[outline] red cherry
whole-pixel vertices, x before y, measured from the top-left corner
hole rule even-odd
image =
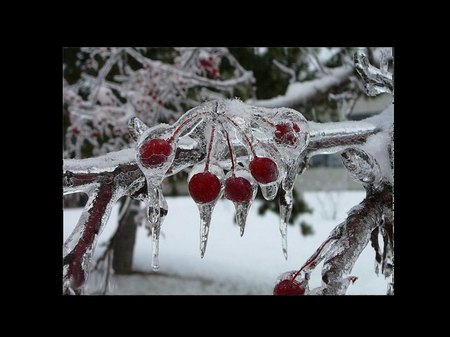
[[[139,157],[143,165],[147,167],[156,166],[161,164],[165,162],[170,154],[172,150],[171,146],[166,140],[160,139],[152,139],[145,143],[140,147],[139,152]]]
[[[189,192],[194,201],[198,203],[209,203],[217,199],[220,193],[221,187],[220,181],[217,176],[209,172],[202,172],[194,175],[190,180],[188,186]]]
[[[225,182],[225,198],[226,198],[234,202],[245,202],[250,201],[252,197],[253,191],[251,184],[248,180],[242,177],[229,177]]]
[[[297,137],[296,133],[300,131],[300,129],[298,125],[294,123],[293,127],[289,124],[286,123],[276,124],[275,139],[275,141],[280,144],[285,144],[294,145],[297,139]]]
[[[278,176],[278,171],[277,166],[275,162],[269,158],[265,157],[255,157],[250,163],[249,167],[252,175],[257,181],[263,184],[266,184],[277,180]]]
[[[276,284],[275,289],[274,287],[273,295],[278,295],[276,296],[285,295],[303,295],[305,291],[305,290],[298,281],[290,279],[284,279]]]

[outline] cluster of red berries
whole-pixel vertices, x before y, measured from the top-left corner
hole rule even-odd
[[[205,169],[205,171],[193,175],[189,182],[188,188],[191,196],[195,202],[203,204],[213,202],[219,197],[221,189],[221,183],[218,177],[214,174]],[[139,147],[139,157],[142,164],[147,167],[153,167],[163,164],[172,151],[171,142],[163,139],[151,139]],[[277,165],[273,160],[267,157],[259,157],[255,155],[249,166],[251,174],[256,181],[262,184],[268,184],[276,181],[279,176]],[[234,202],[247,202],[251,200],[253,193],[252,185],[249,180],[244,177],[237,177],[233,175],[225,180],[225,198]],[[300,130],[297,124],[280,123],[275,126],[276,130],[274,135],[276,143],[292,145],[297,139],[297,134]]]
[[[217,79],[220,77],[220,73],[218,68],[213,62],[212,57],[207,58],[209,59],[200,59],[199,62],[199,67],[205,70],[209,76],[210,75],[213,79]]]

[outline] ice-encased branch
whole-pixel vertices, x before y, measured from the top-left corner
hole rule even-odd
[[[392,190],[388,187],[382,191],[371,195],[362,202],[351,210],[346,220],[340,224],[329,234],[337,238],[330,247],[328,256],[325,259],[322,271],[322,286],[318,288],[311,290],[311,294],[318,295],[344,295],[349,285],[348,277],[356,261],[370,240],[373,230],[379,226],[382,226],[386,218],[391,218],[392,214]]]
[[[359,147],[351,147],[342,152],[343,163],[352,178],[362,184],[366,190],[366,198],[359,205],[352,208],[346,220],[337,226],[330,234],[326,242],[331,238],[337,238],[323,257],[325,260],[322,271],[322,286],[309,291],[309,295],[344,295],[349,285],[356,279],[349,275],[356,261],[371,239],[376,255],[376,273],[381,263],[383,273],[385,277],[391,276],[393,272],[393,185],[391,165],[386,165],[382,168],[379,162],[386,158],[391,162],[393,158],[389,150],[390,141],[392,137],[392,133],[387,132],[389,126],[378,123],[378,133],[372,134],[367,142],[372,144],[363,144]],[[382,254],[378,241],[378,232],[382,233],[384,248]],[[390,106],[383,114],[388,121],[392,111]],[[378,118],[372,119],[370,121],[378,121]],[[375,143],[378,148],[373,148]]]
[[[136,163],[135,149],[126,149],[121,151],[113,152],[103,156],[79,160],[69,159],[64,160],[63,171],[63,188],[64,194],[83,192],[89,194],[89,201],[86,205],[78,224],[64,246],[65,270],[64,268],[65,293],[74,293],[79,292],[86,277],[88,260],[95,248],[95,240],[110,215],[111,205],[122,196],[129,196],[141,200],[146,198],[147,189],[144,175]],[[364,143],[379,132],[384,130],[379,124],[378,118],[364,121],[329,123],[322,124],[309,122],[310,130],[310,141],[305,150],[305,159],[318,154],[340,151],[350,146],[357,146]],[[205,158],[206,149],[193,140],[187,135],[179,138],[173,163],[166,173],[166,177],[174,174],[197,163]],[[218,164],[225,169],[229,169],[230,161],[226,156]],[[235,154],[246,154],[246,150],[236,145]],[[201,111],[206,107],[200,106],[190,112]],[[142,126],[137,128],[137,131],[146,129]],[[257,107],[248,107],[252,109]]]
[[[294,107],[308,103],[312,101],[317,97],[321,97],[333,89],[345,83],[350,80],[350,76],[353,74],[354,70],[353,66],[348,65],[344,65],[340,67],[329,69],[328,74],[320,78],[309,81],[291,83],[288,87],[286,93],[283,95],[264,100],[248,100],[247,103],[253,105],[271,108],[280,107]]]
[[[392,74],[385,70],[379,69],[369,63],[367,56],[361,51],[355,52],[354,58],[355,68],[361,77],[363,82],[364,87],[368,96],[376,96],[382,93],[393,93],[394,87]]]

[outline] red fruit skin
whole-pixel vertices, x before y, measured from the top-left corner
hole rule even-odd
[[[209,172],[202,172],[194,175],[190,180],[188,186],[189,192],[194,201],[201,204],[205,203],[209,203],[215,201],[218,197],[220,193],[221,187],[220,181],[217,176]]]
[[[293,145],[297,142],[297,137],[296,133],[300,131],[299,125],[295,124],[292,127],[290,124],[282,123],[276,125],[275,137],[275,141],[280,144],[284,144]]]
[[[170,154],[172,150],[170,144],[166,141],[162,139],[153,139],[148,142],[144,143],[139,150],[139,157],[143,165],[147,167],[157,166],[165,162]]]
[[[246,202],[252,200],[253,190],[251,184],[248,180],[242,177],[229,177],[225,182],[225,198],[226,198],[234,202]]]
[[[276,284],[276,285],[273,292],[273,295],[281,296],[298,295],[303,295],[305,292],[304,288],[302,288],[299,282],[295,280],[287,279],[285,279]]]
[[[249,167],[252,175],[255,179],[257,181],[263,184],[267,184],[271,182],[276,181],[278,177],[278,171],[277,166],[275,162],[269,158],[265,157],[255,157],[250,163]]]

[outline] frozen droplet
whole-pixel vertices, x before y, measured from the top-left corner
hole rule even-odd
[[[198,204],[198,206],[200,214],[200,246],[201,258],[203,258],[205,253],[208,238],[209,230],[211,219],[213,208],[214,210],[215,203],[212,203],[208,204]]]
[[[273,200],[276,196],[278,191],[278,188],[279,186],[277,182],[272,182],[274,183],[266,184],[259,184],[260,186],[261,191],[264,198],[265,199],[269,201]]]

